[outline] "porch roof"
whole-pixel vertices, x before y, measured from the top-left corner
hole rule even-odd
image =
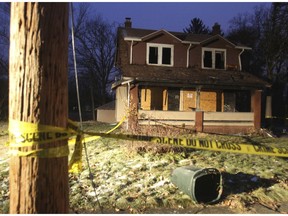
[[[246,72],[223,70],[208,70],[188,68],[162,67],[142,65],[127,65],[122,67],[122,71],[123,77],[130,78],[137,82],[147,85],[153,85],[155,84],[165,86],[173,86],[186,87],[201,86],[210,88],[249,89],[262,89],[266,87],[270,87],[271,84],[251,74]]]

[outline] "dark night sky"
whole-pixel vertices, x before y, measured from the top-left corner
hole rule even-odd
[[[268,2],[196,2],[184,2],[143,2],[139,3],[133,2],[90,2],[91,6],[90,14],[101,14],[104,19],[110,22],[114,22],[122,23],[125,21],[125,17],[132,17],[132,27],[137,28],[156,29],[154,30],[163,29],[170,31],[183,31],[184,28],[189,26],[190,21],[195,17],[201,18],[205,25],[211,28],[215,22],[218,22],[225,33],[229,26],[229,21],[239,13],[253,13],[255,6],[265,5],[268,6],[272,3]]]

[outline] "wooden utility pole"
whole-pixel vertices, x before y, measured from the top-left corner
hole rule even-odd
[[[67,127],[68,109],[68,83],[67,79],[68,59],[68,3],[38,3],[11,2],[10,44],[9,87],[9,121],[13,120],[62,127]],[[23,214],[32,213],[68,213],[69,196],[68,183],[68,155],[60,157],[53,158],[41,157],[27,157],[13,156],[10,160],[10,213],[19,213]],[[53,141],[47,144],[42,145],[41,148],[47,148],[63,146],[67,145],[67,140],[62,141]],[[26,152],[40,147],[22,147],[17,149]]]

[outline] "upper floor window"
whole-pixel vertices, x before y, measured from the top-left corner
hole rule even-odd
[[[147,52],[146,61],[148,65],[171,66],[173,66],[173,59],[174,47],[173,45],[161,44],[148,43],[147,46]]]
[[[225,69],[226,61],[226,50],[224,49],[218,49],[206,48],[202,48],[202,68],[215,69]]]

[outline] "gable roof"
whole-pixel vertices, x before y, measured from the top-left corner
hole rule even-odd
[[[144,41],[154,37],[158,35],[165,34],[166,34],[176,39],[181,42],[182,40],[177,37],[173,34],[163,29],[156,31],[144,36],[144,37],[141,38],[142,41]]]
[[[144,41],[150,38],[151,37],[158,35],[162,33],[167,34],[175,38],[181,42],[184,43],[189,43],[196,44],[205,43],[205,42],[217,37],[222,39],[236,47],[234,48],[247,49],[252,49],[244,45],[236,44],[235,44],[228,40],[226,38],[219,35],[198,34],[179,32],[167,31],[163,29],[159,30],[142,29],[136,28],[131,28],[119,27],[120,32],[122,32],[122,37],[123,35],[124,40]]]

